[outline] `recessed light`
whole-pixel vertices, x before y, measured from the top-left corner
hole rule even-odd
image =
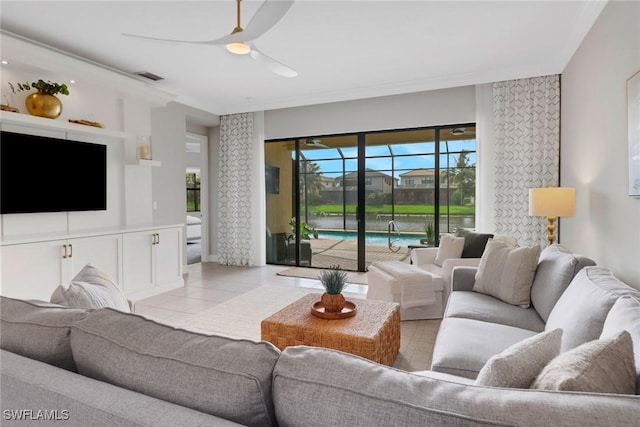
[[[72,79],[71,79],[68,81],[72,84],[75,84],[76,82],[76,80]]]
[[[9,63],[8,61],[4,60],[0,61],[0,63],[3,65],[8,65]]]

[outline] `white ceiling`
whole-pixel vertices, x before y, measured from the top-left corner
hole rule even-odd
[[[163,38],[203,40],[213,39],[229,34],[235,25],[235,0],[195,1],[2,1],[0,24],[2,29],[52,46],[126,72],[148,71],[165,78],[154,86],[178,95],[176,101],[216,114],[262,110],[412,92],[550,74],[561,73],[606,3],[602,1],[325,1],[297,0],[281,21],[254,42],[262,52],[297,70],[299,75],[293,79],[275,75],[248,56],[236,56],[217,46],[161,43],[123,37],[120,33],[134,33]],[[242,24],[246,25],[262,1],[243,0]]]

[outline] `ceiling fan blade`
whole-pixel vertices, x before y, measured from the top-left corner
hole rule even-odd
[[[288,11],[293,4],[295,0],[265,0],[247,25],[242,31],[230,34],[217,39],[205,42],[208,44],[221,45],[236,42],[246,42],[251,41],[257,38],[274,26]]]
[[[281,76],[290,78],[298,75],[297,71],[296,71],[282,63],[266,55],[261,52],[253,45],[250,53],[251,57],[262,64],[267,68],[276,74]]]
[[[163,42],[179,43],[200,44],[207,44],[211,41],[201,41],[187,40],[169,39],[152,37],[133,34],[127,33],[122,33],[123,36],[148,40]]]
[[[254,15],[245,28],[244,33],[247,41],[255,39],[270,29],[284,17],[293,4],[295,0],[266,0]]]

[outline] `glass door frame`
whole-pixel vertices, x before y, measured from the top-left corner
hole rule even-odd
[[[465,123],[407,128],[342,133],[289,138],[281,138],[265,141],[265,143],[284,141],[294,141],[293,171],[292,184],[293,188],[292,211],[296,224],[301,224],[302,218],[300,203],[302,199],[300,193],[301,187],[300,183],[301,161],[301,140],[329,138],[336,137],[357,136],[357,202],[356,206],[357,240],[357,271],[365,273],[367,264],[366,253],[366,208],[367,204],[366,183],[366,137],[370,135],[396,132],[434,130],[434,168],[436,172],[434,178],[434,228],[436,232],[436,244],[438,243],[440,226],[440,217],[444,213],[440,211],[440,180],[441,130],[445,129],[470,127],[477,128],[477,123]],[[301,266],[300,254],[301,235],[299,225],[293,232],[295,240],[295,266]],[[344,207],[347,198],[343,195],[343,222],[346,221],[346,211]],[[392,219],[395,219],[395,202],[392,197]],[[396,185],[392,178],[392,195]],[[343,166],[343,184],[345,171]],[[344,147],[334,147],[339,150]],[[478,148],[476,143],[476,153]]]

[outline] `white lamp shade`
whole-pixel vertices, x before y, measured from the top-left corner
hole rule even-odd
[[[575,188],[565,187],[548,187],[544,188],[533,188],[529,189],[529,216],[563,217],[572,216],[575,214]]]

